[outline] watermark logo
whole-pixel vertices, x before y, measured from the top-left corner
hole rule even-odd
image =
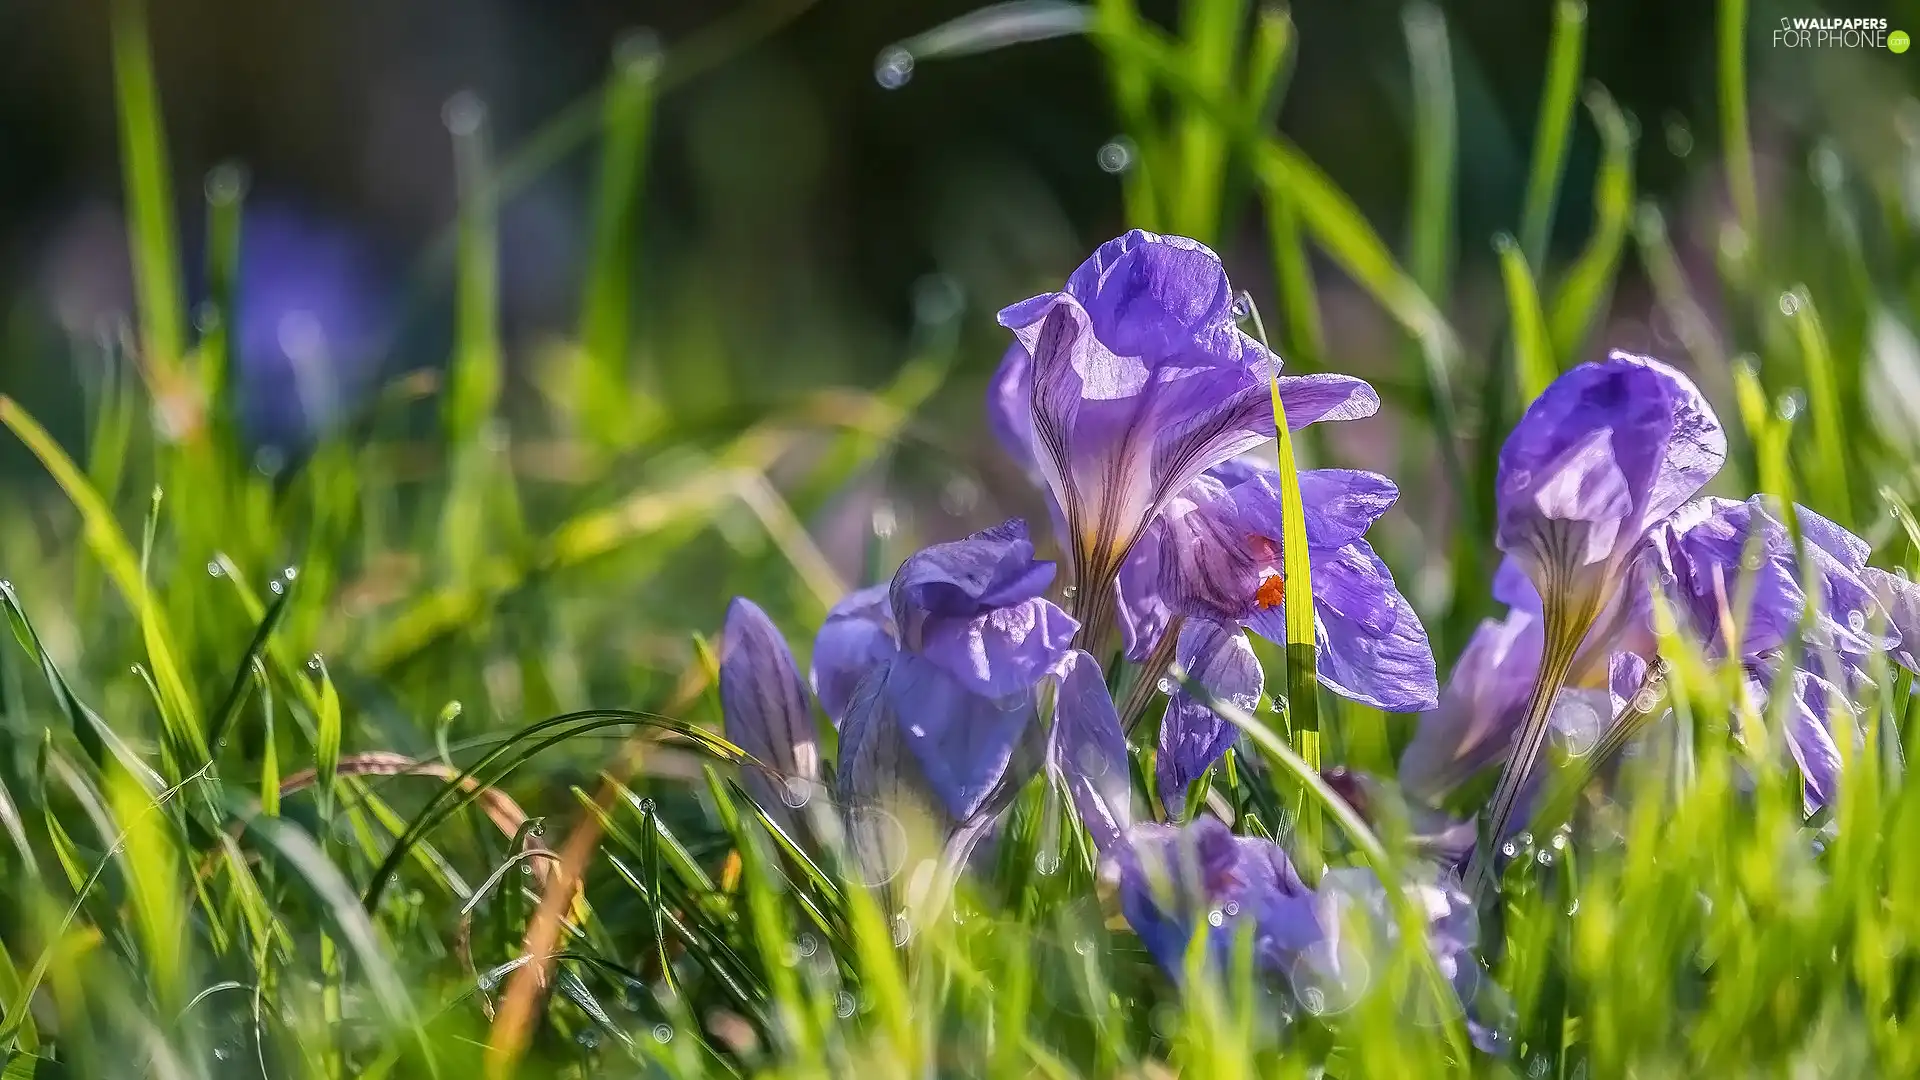
[[[1885,18],[1782,17],[1778,28],[1772,31],[1772,45],[1777,48],[1886,49],[1897,54],[1906,52],[1912,42],[1905,31],[1890,30]]]

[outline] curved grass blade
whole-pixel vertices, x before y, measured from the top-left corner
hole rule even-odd
[[[35,629],[26,615],[10,582],[0,581],[0,606],[4,606],[16,640],[28,657],[38,665],[54,694],[56,703],[66,717],[78,741],[96,763],[104,764],[107,753],[153,794],[167,788],[165,780],[145,763],[141,756],[125,743],[97,713],[78,699],[64,675],[46,651]]]
[[[1601,138],[1602,160],[1594,188],[1595,226],[1587,244],[1554,294],[1547,311],[1554,356],[1571,359],[1583,355],[1587,338],[1608,304],[1633,206],[1633,168],[1634,136],[1625,116],[1602,87],[1591,86],[1585,98]]]
[[[482,789],[493,785],[538,753],[560,742],[612,726],[633,725],[661,730],[686,738],[721,761],[738,762],[749,759],[738,747],[696,725],[651,713],[622,710],[585,710],[544,720],[517,731],[462,772],[423,807],[377,869],[363,899],[363,905],[371,912],[409,849],[437,825],[480,797],[479,789],[468,790],[468,781],[479,782]],[[558,728],[568,729],[536,741],[532,741]],[[503,767],[489,772],[498,763]]]
[[[1514,373],[1519,405],[1523,411],[1559,374],[1534,278],[1523,250],[1509,234],[1496,235],[1494,243],[1500,262],[1508,303],[1514,361]]]
[[[262,693],[267,692],[262,661],[273,634],[285,617],[294,589],[290,582],[282,588],[259,622],[227,693],[214,713],[214,722],[207,735],[209,746],[216,747],[245,704],[250,686],[257,682]]]

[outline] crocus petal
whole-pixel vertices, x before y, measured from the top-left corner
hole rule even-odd
[[[1209,467],[1257,444],[1273,430],[1266,383],[1278,360],[1236,327],[1232,312],[1232,290],[1217,256],[1195,241],[1135,231],[1103,246],[1070,279],[1065,291],[1034,298],[1001,311],[1001,322],[1013,330],[1032,358],[1032,442],[1042,473],[1066,515],[1076,556],[1104,587],[1159,504]]]
[[[1156,523],[1164,532],[1160,553],[1159,585],[1167,604],[1175,611],[1195,618],[1237,622],[1256,611],[1258,591],[1264,578],[1272,575],[1281,558],[1277,527],[1265,535],[1257,531],[1265,523],[1248,521],[1225,486],[1211,477],[1201,476],[1172,499]]]
[[[1898,645],[1889,653],[1895,661],[1911,672],[1920,672],[1920,585],[1902,575],[1870,567],[1863,572],[1863,578],[1879,597],[1887,612],[1889,628],[1899,637]]]
[[[1017,341],[1009,346],[989,386],[987,404],[989,428],[1008,454],[1031,474],[1037,469],[1032,443],[1031,376],[1031,358],[1025,347]]]
[[[1035,719],[1035,707],[1030,690],[999,699],[979,696],[937,664],[903,651],[888,664],[867,707],[872,716],[863,717],[863,722],[892,724],[909,750],[932,796],[954,821],[965,821],[981,809],[1003,780],[1023,734]],[[854,708],[867,696],[864,682]]]
[[[1823,678],[1801,669],[1796,669],[1790,673],[1793,701],[1787,712],[1788,747],[1804,779],[1804,800],[1807,813],[1827,805],[1836,796],[1842,757],[1832,732],[1832,719],[1837,711],[1854,711],[1840,689]]]
[[[1802,619],[1807,603],[1799,548],[1765,496],[1742,502],[1713,498],[1698,499],[1673,517],[1672,538],[1666,545],[1689,617],[1706,640],[1721,652],[1732,633],[1729,621],[1744,628],[1735,655],[1746,661],[1777,649],[1791,639],[1802,638],[1816,649],[1856,656],[1891,644],[1897,635],[1886,635],[1887,615],[1878,595],[1865,578],[1866,544],[1841,527],[1803,507],[1796,507],[1807,557],[1819,586],[1816,616],[1803,633]]]
[[[1137,663],[1144,661],[1159,642],[1174,614],[1162,589],[1160,571],[1166,519],[1162,516],[1155,519],[1144,532],[1123,565],[1115,582],[1117,616],[1122,633],[1124,654],[1128,660]]]
[[[764,808],[803,804],[820,781],[820,761],[806,687],[784,638],[761,608],[745,598],[736,598],[730,605],[722,635],[719,686],[726,737],[776,775],[749,768],[744,777],[751,793]]]
[[[1183,807],[1188,785],[1223,755],[1236,738],[1238,728],[1181,688],[1171,694],[1162,720],[1156,774],[1162,801],[1172,813]],[[1212,698],[1250,713],[1257,707],[1265,676],[1248,640],[1238,626],[1195,618],[1183,624],[1176,650],[1178,662]]]
[[[1596,608],[1612,589],[1631,552],[1649,528],[1674,512],[1716,473],[1725,459],[1726,439],[1715,415],[1689,379],[1662,362],[1617,352],[1604,362],[1583,364],[1558,378],[1532,403],[1503,446],[1496,483],[1499,547],[1519,560],[1544,596],[1576,596]]]
[[[896,574],[891,587],[892,608],[904,648],[939,666],[973,694],[999,699],[1029,689],[1067,653],[1078,624],[1059,607],[1037,595],[1053,579],[1053,564],[1035,561],[1024,523],[1016,519],[959,541],[933,546],[908,559]]]
[[[1281,399],[1286,411],[1289,430],[1299,430],[1310,424],[1320,422],[1339,422],[1368,417],[1377,412],[1380,402],[1377,392],[1365,381],[1350,376],[1328,373],[1299,376],[1283,376],[1279,378]]]
[[[1485,620],[1479,626],[1456,663],[1438,708],[1422,715],[1414,738],[1402,754],[1398,774],[1403,787],[1414,796],[1433,801],[1508,754],[1539,662],[1544,638],[1537,617],[1517,610],[1501,621]]]
[[[1326,556],[1314,558],[1312,569],[1320,681],[1344,697],[1388,711],[1417,711],[1436,707],[1438,699],[1436,668],[1428,636],[1418,616],[1398,590],[1387,567],[1364,541],[1356,541]],[[1275,608],[1261,614],[1269,620],[1283,608]]]
[[[1127,834],[1128,845],[1119,861],[1121,906],[1132,928],[1163,968],[1176,977],[1183,973],[1186,949],[1199,919],[1207,919],[1214,958],[1224,960],[1237,932],[1251,921],[1257,957],[1269,968],[1278,968],[1322,936],[1312,893],[1304,884],[1282,850],[1270,841],[1236,836],[1219,820],[1204,816],[1181,828],[1152,824],[1138,825]]]
[[[811,668],[812,687],[829,717],[838,727],[861,680],[884,664],[896,651],[887,585],[879,585],[857,590],[841,600],[829,612],[815,639]]]
[[[1050,734],[1049,762],[1068,787],[1078,813],[1102,854],[1113,850],[1133,823],[1129,757],[1116,710],[1097,663],[1087,652],[1075,650],[1061,662],[1054,726]]]

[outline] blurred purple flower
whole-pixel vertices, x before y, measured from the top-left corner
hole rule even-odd
[[[256,443],[285,447],[311,440],[367,389],[375,376],[393,310],[384,270],[369,244],[356,234],[309,215],[267,205],[247,210],[242,229],[233,349],[244,431]]]
[[[1244,929],[1253,933],[1255,956],[1270,970],[1284,971],[1293,957],[1323,937],[1314,895],[1301,879],[1282,848],[1268,840],[1236,836],[1218,819],[1203,816],[1182,827],[1149,823],[1135,826],[1113,853],[1112,870],[1117,873],[1122,911],[1142,942],[1166,971],[1177,976],[1184,972],[1187,947],[1202,919],[1208,924],[1209,947],[1217,961],[1226,959],[1236,934]]]
[[[883,801],[905,795],[931,796],[925,808],[959,824],[979,813],[1000,786],[1035,716],[1034,686],[1067,656],[1077,623],[1041,594],[1053,579],[1053,564],[1036,561],[1024,522],[1016,519],[958,541],[930,547],[909,558],[894,576],[884,609],[871,590],[862,590],[834,610],[815,650],[814,681],[840,725],[840,787],[848,801]]]
[[[1102,246],[1071,275],[1063,291],[1039,295],[1000,311],[1000,322],[1015,333],[1024,355],[1010,351],[995,382],[990,409],[996,431],[1023,463],[1032,462],[1061,510],[1073,563],[1077,607],[1092,645],[1108,626],[1113,580],[1149,521],[1165,502],[1210,467],[1256,445],[1274,432],[1268,385],[1279,359],[1236,326],[1234,295],[1218,256],[1196,241],[1135,230]],[[1364,382],[1344,376],[1320,375],[1281,380],[1290,425],[1370,415],[1379,399]],[[1026,415],[1019,409],[1022,364],[1029,368]]]

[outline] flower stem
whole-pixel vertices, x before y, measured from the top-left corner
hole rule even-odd
[[[1491,866],[1493,846],[1504,833],[1545,739],[1554,702],[1592,619],[1592,605],[1583,605],[1585,618],[1572,619],[1564,598],[1543,598],[1546,641],[1541,664],[1532,687],[1521,727],[1489,806],[1487,826],[1480,837],[1468,867],[1466,881],[1470,893],[1477,892]]]

